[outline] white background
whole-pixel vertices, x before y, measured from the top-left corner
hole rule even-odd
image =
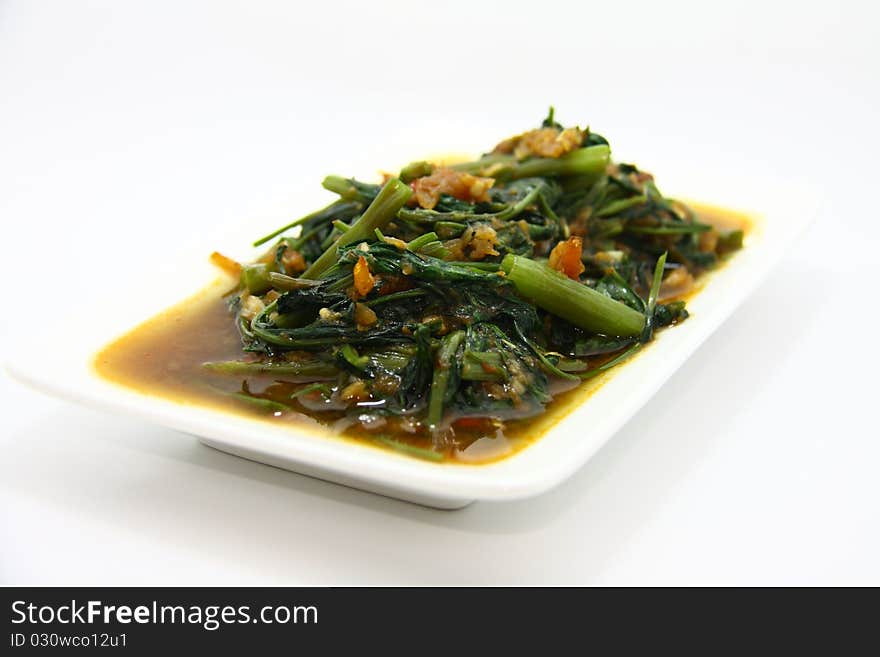
[[[799,181],[826,199],[818,220],[755,294],[586,467],[564,485],[534,500],[504,504],[479,503],[459,512],[434,511],[316,481],[214,452],[186,435],[56,401],[0,377],[0,582],[71,584],[540,584],[880,584],[880,433],[877,420],[880,241],[877,183],[880,36],[874,3],[503,2],[370,3],[18,2],[0,1],[0,258],[4,296],[0,340],[5,351],[29,325],[58,322],[56,349],[64,349],[64,318],[86,297],[113,296],[130,276],[171,275],[177,245],[200,243],[207,254],[218,231],[288,197],[293,185],[312,184],[350,162],[383,164],[383,152],[406,144],[437,150],[479,150],[538,121],[552,101],[562,122],[589,124],[609,137],[618,154],[656,172],[662,188],[664,163]],[[459,142],[438,145],[431,136],[451,132]],[[254,222],[255,236],[275,226]]]

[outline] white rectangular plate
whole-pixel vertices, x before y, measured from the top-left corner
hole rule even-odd
[[[114,304],[96,303],[93,310],[66,321],[63,350],[43,346],[56,344],[38,333],[21,337],[7,367],[21,381],[58,396],[100,408],[128,413],[199,437],[207,445],[253,460],[365,490],[439,508],[459,508],[475,500],[508,500],[537,495],[560,483],[583,465],[657,390],[752,291],[817,212],[815,199],[805,191],[774,181],[735,181],[725,174],[712,182],[700,172],[674,173],[657,166],[664,189],[688,198],[748,213],[759,218],[743,250],[711,276],[703,290],[689,302],[690,318],[679,326],[660,332],[655,343],[631,361],[616,369],[607,382],[534,444],[503,460],[482,465],[427,462],[373,447],[313,433],[306,429],[183,404],[135,392],[99,378],[90,366],[96,352],[121,334],[201,288],[215,276],[205,263],[207,254],[195,252],[171,276],[153,277],[139,294],[122,295]],[[254,224],[249,222],[247,234],[229,234],[210,246],[237,255],[252,236]],[[280,213],[286,218],[312,209],[307,200]]]

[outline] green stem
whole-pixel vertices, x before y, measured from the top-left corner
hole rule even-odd
[[[403,182],[408,184],[418,178],[429,175],[433,172],[434,168],[433,164],[425,161],[415,161],[404,167],[400,172],[399,177]]]
[[[240,277],[240,284],[252,294],[261,294],[269,290],[272,286],[269,276],[270,273],[269,268],[266,264],[256,263],[258,264],[243,265]]]
[[[365,203],[370,203],[375,197],[379,190],[380,186],[332,175],[326,177],[322,182],[322,186],[329,191],[339,194],[343,201],[352,201],[356,200]]]
[[[597,211],[594,216],[602,218],[611,216],[633,207],[643,204],[648,201],[646,195],[638,195],[628,198],[615,200],[610,202]]]
[[[319,383],[312,383],[305,386],[296,391],[289,396],[290,399],[295,399],[312,392],[319,391],[324,395],[327,396],[333,391],[327,384]]]
[[[432,430],[439,425],[443,412],[452,373],[456,363],[456,354],[465,336],[464,331],[455,331],[444,338],[441,343],[436,355],[434,372],[430,389],[427,419],[428,425]]]
[[[505,154],[487,154],[477,160],[469,162],[454,164],[450,168],[460,171],[475,174],[481,173],[491,166],[496,164],[515,165],[516,159],[513,155]]]
[[[538,306],[587,330],[605,335],[624,336],[640,335],[645,325],[645,317],[639,312],[557,272],[546,265],[521,256],[509,254],[502,260],[502,269],[521,295],[531,300]]]
[[[462,234],[467,227],[466,223],[447,221],[437,221],[433,226],[439,237],[446,239],[455,238]]]
[[[613,359],[594,369],[588,371],[579,375],[580,380],[586,380],[594,377],[612,368],[628,359],[642,347],[642,343],[636,343]]]
[[[504,367],[503,360],[499,352],[482,352],[464,351],[462,359],[461,379],[467,381],[495,381],[504,380],[507,375]]]
[[[398,301],[402,299],[413,298],[424,296],[428,293],[424,289],[415,288],[413,289],[390,293],[362,303],[371,308],[385,303]]]
[[[657,226],[641,226],[628,224],[624,228],[625,232],[650,235],[669,235],[690,234],[710,231],[712,227],[704,224],[669,224]]]
[[[325,228],[325,224],[320,224],[307,231],[304,229],[298,237],[283,238],[283,240],[291,250],[300,250],[308,241],[312,239]]]
[[[501,270],[501,264],[494,262],[461,261],[446,261],[451,265],[469,268],[474,270],[486,272],[496,272]]]
[[[312,280],[306,280],[293,277],[283,274],[275,272],[268,272],[268,281],[274,289],[286,291],[293,290],[297,290],[315,287],[320,284]]]
[[[668,253],[664,252],[658,259],[655,268],[652,283],[647,302],[646,314],[653,315],[659,295],[659,291],[662,283],[663,274]]]
[[[358,203],[341,201],[337,201],[322,209],[298,219],[278,229],[254,242],[252,246],[257,247],[269,241],[275,237],[295,227],[309,222],[314,220],[336,216],[349,216],[358,210],[362,205]]]
[[[533,177],[565,176],[578,175],[593,175],[597,177],[604,173],[610,160],[610,150],[607,145],[598,145],[579,149],[559,158],[535,158],[526,160],[511,169],[510,179]]]
[[[332,364],[316,360],[295,362],[273,362],[217,361],[204,363],[202,367],[218,374],[241,376],[268,375],[286,376],[333,377],[338,373],[338,369]]]
[[[530,205],[537,200],[546,187],[542,185],[535,185],[523,198],[512,204],[507,205],[499,211],[486,213],[477,213],[465,211],[456,211],[444,212],[420,208],[410,209],[402,209],[399,214],[400,219],[411,222],[422,222],[442,224],[446,227],[461,225],[466,229],[466,225],[459,222],[488,221],[493,219],[506,220],[512,219],[520,214]]]
[[[457,170],[475,174],[490,175],[500,181],[504,181],[532,177],[563,177],[576,176],[580,182],[580,186],[586,186],[587,182],[594,181],[604,174],[610,161],[610,148],[603,144],[578,149],[559,158],[532,158],[519,162],[512,155],[498,154],[489,154],[474,162],[462,163],[451,167]]]
[[[374,440],[385,446],[405,454],[419,458],[432,461],[442,461],[444,457],[442,453],[429,449],[420,447],[407,443],[395,440],[383,435],[374,436]]]
[[[571,380],[578,380],[577,376],[568,373],[560,369],[549,360],[546,355],[533,341],[529,340],[516,324],[516,330],[520,337],[527,345],[537,357],[545,370],[549,373],[560,378]]]
[[[658,259],[655,268],[651,288],[650,288],[645,310],[645,325],[641,335],[641,342],[647,342],[652,340],[655,321],[654,314],[662,281],[667,255],[665,251]]]
[[[431,242],[437,241],[439,238],[435,232],[427,232],[415,238],[407,244],[407,249],[413,252],[417,252],[421,248]]]
[[[227,394],[239,400],[266,411],[274,413],[282,413],[296,410],[293,407],[273,400],[255,396],[244,392],[233,392]]]
[[[349,244],[371,238],[376,228],[382,228],[393,219],[396,214],[404,205],[412,194],[411,188],[403,183],[398,179],[392,177],[381,189],[373,201],[364,212],[336,242],[331,246],[302,274],[302,278],[313,279],[317,278],[336,261],[338,249]]]

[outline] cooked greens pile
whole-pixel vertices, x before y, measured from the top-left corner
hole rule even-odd
[[[430,458],[447,453],[474,436],[462,427],[481,427],[483,434],[505,421],[540,414],[557,389],[596,375],[616,365],[652,339],[655,330],[686,319],[685,303],[674,299],[688,292],[696,276],[743,243],[741,231],[721,233],[703,222],[683,203],[662,196],[651,176],[632,165],[612,162],[607,139],[586,129],[561,127],[551,112],[538,128],[504,141],[477,160],[448,167],[415,161],[380,185],[330,175],[322,184],[339,199],[255,242],[255,247],[276,240],[261,259],[240,267],[240,288],[230,301],[247,359],[206,364],[213,372],[244,377],[268,377],[290,383],[283,395],[251,392],[247,383],[237,395],[275,411],[292,409],[371,430],[378,427],[381,440]],[[387,436],[411,436],[402,443]],[[217,256],[228,269],[236,264]]]

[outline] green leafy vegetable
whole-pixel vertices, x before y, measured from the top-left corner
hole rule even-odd
[[[229,303],[249,359],[204,363],[209,372],[245,380],[233,397],[274,414],[296,410],[362,428],[374,443],[436,462],[482,436],[493,437],[497,429],[543,412],[559,385],[570,386],[615,368],[652,340],[656,331],[688,318],[683,295],[695,278],[744,245],[743,230],[719,231],[692,208],[661,193],[651,175],[630,164],[612,162],[609,141],[588,129],[562,127],[552,108],[538,128],[504,141],[480,158],[448,167],[415,160],[382,185],[331,175],[321,184],[339,198],[321,209],[293,221],[255,241],[255,247],[276,240],[266,254],[241,268],[240,287]],[[275,381],[262,394],[251,393],[249,380]]]

